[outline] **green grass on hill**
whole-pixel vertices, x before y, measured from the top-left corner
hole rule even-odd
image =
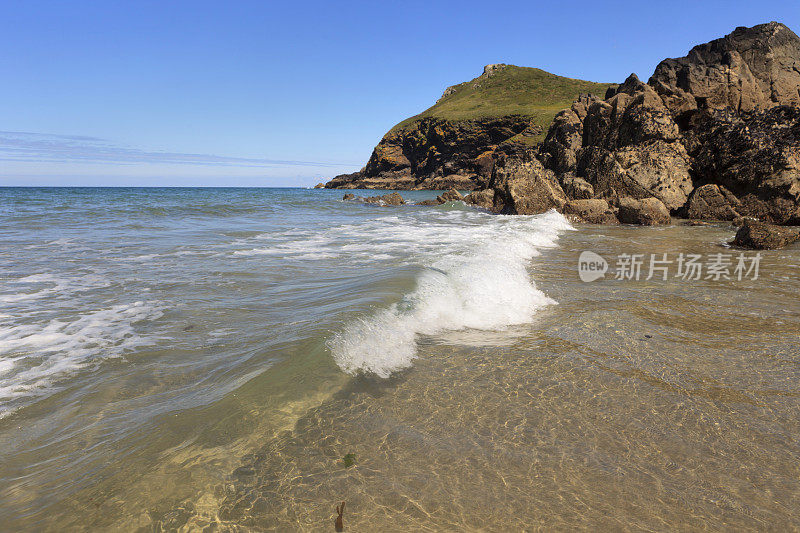
[[[545,133],[557,111],[570,107],[579,94],[590,93],[603,97],[608,87],[616,84],[598,83],[558,76],[536,68],[520,67],[509,65],[496,71],[489,77],[482,76],[455,86],[455,91],[425,111],[398,124],[393,129],[402,128],[422,118],[431,117],[441,118],[453,121],[486,118],[516,114],[531,116],[535,124],[541,126]]]

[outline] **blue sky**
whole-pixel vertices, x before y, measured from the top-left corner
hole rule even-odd
[[[429,107],[447,86],[476,77],[485,64],[501,62],[542,68],[557,74],[596,81],[619,82],[633,71],[645,80],[663,57],[683,56],[693,45],[724,35],[737,27],[777,20],[800,32],[800,5],[797,1],[745,2],[532,2],[229,2],[5,1],[0,6],[0,185],[187,185],[308,186],[336,174],[360,169],[381,136],[396,123]]]

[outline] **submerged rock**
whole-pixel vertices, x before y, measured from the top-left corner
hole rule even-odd
[[[455,189],[450,189],[441,195],[436,198],[439,203],[444,203],[454,201],[463,201],[464,197]]]
[[[650,225],[666,225],[671,223],[671,219],[669,211],[661,201],[655,198],[633,199],[635,198],[623,198],[619,200],[619,207],[618,218],[620,222],[627,224]]]
[[[489,210],[492,209],[494,201],[494,192],[491,188],[478,191],[474,191],[468,194],[464,199],[466,204]]]
[[[610,206],[606,200],[602,199],[580,199],[568,201],[564,207],[564,213],[569,218],[575,221],[597,224],[617,224],[619,223],[615,209]]]
[[[366,203],[385,206],[397,206],[405,204],[405,201],[399,193],[393,192],[381,196],[363,197],[358,197],[351,193],[346,194],[342,197],[344,201],[357,200]]]
[[[415,205],[424,206],[436,206],[441,205],[442,202],[439,202],[438,199],[427,199],[429,200],[424,200],[416,203]]]
[[[782,227],[769,224],[751,219],[745,219],[742,226],[737,232],[735,238],[730,244],[741,247],[755,249],[773,249],[782,248],[799,240],[800,238],[800,228],[792,227]]]
[[[405,204],[405,201],[399,193],[393,192],[385,195],[365,198],[364,201],[368,203],[372,203],[377,204],[391,206],[397,206]]]

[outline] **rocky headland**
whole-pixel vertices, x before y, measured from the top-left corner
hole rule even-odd
[[[685,57],[663,60],[646,83],[633,74],[617,86],[608,86],[603,97],[590,94],[579,95],[568,108],[556,113],[541,142],[537,141],[535,125],[521,116],[509,116],[455,124],[442,119],[424,117],[405,129],[392,130],[378,145],[365,169],[354,175],[336,177],[326,188],[373,187],[396,189],[423,188],[472,190],[464,201],[503,214],[537,214],[554,208],[580,223],[666,225],[676,216],[690,219],[732,221],[741,226],[746,218],[772,225],[791,226],[800,224],[800,38],[783,24],[772,22],[748,28],[741,27],[724,37],[692,48]]]
[[[580,93],[591,92],[603,93],[612,85],[562,77],[537,69],[502,64],[486,65],[480,76],[470,81],[447,88],[440,99],[429,109],[398,124],[383,137],[372,153],[365,167],[357,172],[337,176],[325,184],[326,188],[351,189],[411,189],[442,190],[452,188],[470,190],[488,187],[497,153],[514,146],[534,147],[541,142],[556,113],[569,105]]]

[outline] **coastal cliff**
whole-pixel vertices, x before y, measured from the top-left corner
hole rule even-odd
[[[642,218],[622,215],[623,209],[654,210],[694,219],[732,220],[750,216],[774,224],[793,225],[800,223],[800,38],[782,23],[773,22],[749,28],[739,28],[723,38],[693,48],[684,58],[662,60],[646,84],[633,75],[603,98],[584,96],[556,115],[543,143],[520,153],[497,157],[488,188],[493,193],[492,210],[505,213],[532,214],[554,208],[582,221],[607,223],[611,212],[623,223]]]
[[[562,77],[537,69],[502,64],[486,65],[481,76],[467,82],[447,88],[436,104],[427,110],[398,124],[384,136],[374,150],[366,166],[358,172],[336,176],[326,184],[325,188],[424,189],[440,189],[455,188],[469,190],[488,187],[497,151],[511,145],[534,147],[542,140],[556,113],[582,93],[604,94],[610,85]]]
[[[691,219],[741,221],[747,217],[778,225],[800,225],[800,38],[783,24],[772,22],[748,28],[740,27],[725,37],[693,47],[685,57],[661,60],[646,84],[633,73],[620,85],[598,84],[562,78],[541,71],[504,65],[489,65],[478,79],[447,89],[435,107],[398,125],[381,140],[364,169],[353,174],[338,176],[326,184],[326,188],[457,189],[474,191],[464,201],[501,214],[537,214],[554,208],[574,220],[593,223],[668,224],[674,215]],[[569,92],[581,92],[567,108],[556,112],[546,106]],[[474,117],[476,109],[488,116]]]

